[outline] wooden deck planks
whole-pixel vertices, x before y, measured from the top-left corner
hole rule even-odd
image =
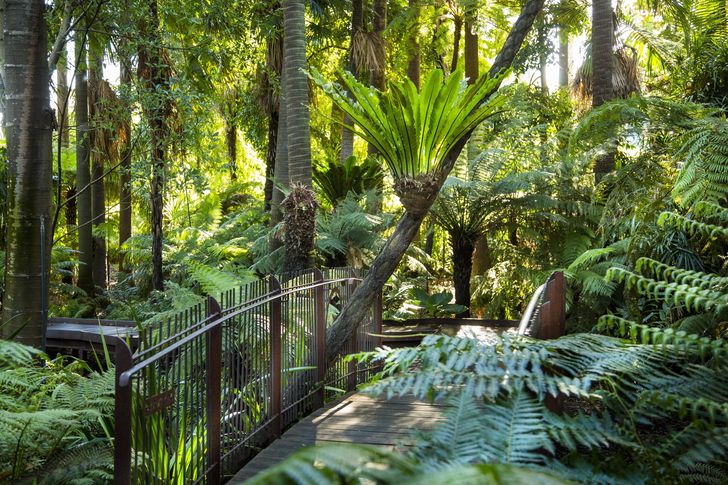
[[[352,393],[319,409],[293,426],[278,439],[258,454],[227,483],[234,485],[239,485],[261,472],[279,463],[303,446],[320,443],[345,442],[377,445],[389,450],[406,447],[412,442],[412,429],[429,429],[442,419],[443,405],[427,403],[406,397],[397,397],[387,400],[383,397],[373,398],[357,393]]]

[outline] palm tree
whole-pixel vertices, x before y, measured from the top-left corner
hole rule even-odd
[[[614,31],[613,22],[613,15],[611,0],[592,0],[592,107],[597,107],[613,98],[613,83],[612,78],[614,70],[613,59],[613,35]],[[610,153],[598,158],[595,167],[595,179],[598,183],[604,176],[612,172],[615,167],[614,154]]]
[[[4,123],[7,135],[7,221],[7,238],[2,322],[0,335],[7,337],[17,334],[16,340],[40,348],[44,342],[44,324],[48,295],[48,278],[50,257],[51,161],[53,114],[50,107],[47,33],[44,14],[45,4],[43,0],[5,0],[4,5],[4,26],[11,26],[12,30],[5,30],[3,45],[5,104]]]

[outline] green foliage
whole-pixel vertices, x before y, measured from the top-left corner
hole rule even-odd
[[[327,81],[318,71],[312,70],[310,76],[317,85],[322,88],[340,109],[350,116],[353,122],[347,128],[373,145],[378,151],[387,164],[394,179],[411,178],[440,170],[446,155],[460,139],[493,114],[502,104],[502,99],[496,94],[483,103],[483,97],[494,92],[502,78],[490,79],[486,74],[470,85],[465,84],[462,70],[455,71],[444,81],[442,70],[434,69],[428,76],[420,92],[408,78],[401,83],[392,83],[389,90],[383,93],[358,81],[352,74],[345,72],[339,73],[344,86]]]
[[[352,156],[342,163],[335,159],[329,159],[313,167],[313,180],[320,190],[321,197],[332,207],[336,208],[342,200],[346,198],[350,191],[360,196],[374,190],[380,189],[383,182],[383,173],[377,160],[373,158],[367,158],[358,163],[356,158]]]
[[[462,305],[450,303],[454,296],[449,292],[441,292],[430,295],[423,289],[415,287],[410,289],[410,298],[412,298],[415,308],[423,311],[427,316],[436,317],[462,313],[466,308]]]
[[[113,466],[113,449],[110,442],[113,436],[114,374],[113,368],[100,373],[92,372],[86,364],[79,361],[65,362],[62,356],[52,360],[36,350],[10,341],[0,340],[0,442],[0,481],[15,481],[26,479],[37,480],[41,483],[96,483],[110,480]]]

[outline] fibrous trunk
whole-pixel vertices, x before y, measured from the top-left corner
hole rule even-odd
[[[453,278],[455,293],[455,302],[459,305],[465,306],[467,309],[458,315],[458,317],[465,318],[470,316],[470,282],[472,271],[472,259],[475,247],[474,243],[471,239],[454,234],[451,234],[451,238],[453,265]]]
[[[39,347],[44,345],[44,326],[47,306],[50,251],[51,164],[53,112],[50,108],[46,26],[44,15],[44,2],[40,0],[5,0],[4,5],[4,55],[5,111],[3,119],[7,135],[7,208],[8,228],[5,269],[5,285],[3,297],[3,324],[0,328],[0,335],[6,338],[17,333],[15,341]]]
[[[284,230],[284,242],[286,251],[283,272],[294,272],[308,268],[314,243],[317,201],[314,193],[310,188],[300,184],[293,184],[289,195],[284,199],[282,203]]]
[[[613,83],[612,79],[613,73],[613,16],[611,0],[592,0],[592,89],[593,93],[592,106],[596,108],[613,98]],[[615,165],[613,152],[599,157],[596,161],[594,172],[597,183],[606,175],[614,170]]]

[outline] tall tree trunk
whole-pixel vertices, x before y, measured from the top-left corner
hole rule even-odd
[[[59,136],[62,148],[68,148],[70,144],[68,116],[68,104],[66,101],[69,95],[69,88],[67,76],[67,58],[66,49],[64,48],[57,64],[57,89],[56,89],[58,125],[59,129]]]
[[[612,99],[614,95],[613,90],[613,15],[611,0],[592,0],[592,7],[592,106],[595,108]],[[615,167],[614,154],[610,153],[600,157],[596,161],[594,172],[597,183],[606,175],[613,171]]]
[[[305,72],[307,68],[306,45],[305,2],[301,0],[284,0],[284,27],[285,31],[284,66],[286,73],[285,83],[287,106],[286,114],[288,137],[287,135],[289,175],[292,183],[298,183],[310,188],[312,183],[312,174],[310,140],[310,120],[308,90],[308,79]]]
[[[569,33],[562,27],[559,33],[559,85],[561,87],[568,88],[569,82]]]
[[[268,82],[267,86],[270,91],[266,98],[270,100],[267,107],[268,117],[268,139],[266,155],[266,179],[264,189],[264,209],[267,213],[271,210],[273,193],[273,182],[277,157],[277,148],[279,127],[280,107],[279,95],[275,92],[273,83]],[[266,38],[266,68],[268,73],[276,73],[278,81],[282,83],[281,72],[281,68],[283,45],[282,36],[272,38]],[[280,4],[275,7],[280,10]]]
[[[104,136],[103,131],[101,89],[103,73],[103,62],[104,50],[97,33],[89,38],[89,78],[88,85],[90,97],[89,110],[90,129],[89,140],[91,151],[92,168],[91,175],[91,200],[93,227],[97,228],[104,225],[105,220],[104,159],[107,155],[101,151],[101,144],[99,139]],[[95,286],[102,289],[106,289],[106,237],[98,232],[93,238],[93,278]]]
[[[145,109],[145,114],[150,130],[151,158],[152,164],[151,195],[152,259],[153,272],[152,279],[152,288],[161,292],[164,288],[163,265],[163,198],[167,133],[167,120],[170,110],[169,101],[164,93],[168,82],[168,67],[164,63],[160,44],[158,6],[156,0],[149,0],[148,7],[148,16],[144,30],[144,43],[140,49],[138,57],[138,74],[147,92],[152,96]]]
[[[226,147],[231,178],[234,182],[237,178],[237,128],[231,120],[226,121],[225,133]]]
[[[539,55],[540,81],[541,92],[546,97],[549,93],[547,79],[548,57],[546,52],[548,31],[544,23],[543,19],[538,29]]]
[[[357,288],[352,296],[328,331],[326,341],[327,359],[334,360],[341,352],[360,322],[364,320],[377,296],[400,262],[405,252],[418,233],[419,228],[429,208],[424,207],[416,214],[406,211],[399,221],[394,231],[373,262],[367,275]],[[544,0],[528,0],[511,30],[489,71],[492,78],[511,65],[526,36],[530,30],[536,17],[542,9]],[[470,136],[468,132],[448,154],[443,164],[443,180],[451,170]],[[490,92],[485,95],[484,100],[494,93]]]
[[[371,72],[371,85],[381,91],[385,91],[386,73],[386,47],[384,39],[384,33],[387,23],[387,0],[373,0],[372,32],[374,39],[374,56],[376,60],[376,66]],[[378,151],[370,144],[368,144],[368,155],[375,155]]]
[[[125,253],[122,249],[123,245],[132,236],[132,206],[131,169],[132,153],[131,130],[131,118],[128,113],[124,113],[120,133],[120,198],[119,221],[119,269],[126,272],[125,261]],[[121,63],[121,72],[120,81],[125,90],[129,92],[131,88],[131,61],[130,57],[125,57]]]
[[[470,282],[472,271],[472,260],[475,247],[473,242],[469,239],[456,236],[451,233],[451,238],[453,265],[453,280],[455,292],[455,303],[468,308],[457,316],[465,319],[470,316],[470,303],[471,298],[470,287]]]
[[[5,113],[3,118],[7,136],[7,213],[8,221],[2,322],[0,335],[7,338],[17,333],[16,341],[38,347],[43,347],[48,294],[52,179],[51,163],[53,112],[50,107],[47,33],[44,15],[44,2],[40,0],[4,0],[4,36],[3,49],[4,53]]]
[[[284,261],[284,271],[294,271],[308,266],[315,233],[315,198],[312,191],[312,174],[310,136],[310,118],[308,92],[308,79],[305,73],[307,68],[306,45],[305,2],[301,0],[284,0],[284,58],[288,156],[288,167],[292,190],[287,199],[294,198],[283,202],[285,229],[286,257]],[[295,201],[309,201],[314,203],[302,210],[302,204]]]
[[[359,77],[359,66],[357,65],[356,58],[353,53],[357,37],[363,30],[364,26],[364,9],[363,0],[352,0],[352,10],[349,57],[349,70],[354,76]],[[342,164],[345,160],[353,155],[354,141],[354,136],[352,132],[346,128],[342,126],[342,136],[340,156],[340,161]],[[353,122],[348,115],[344,115],[343,125],[349,125]]]
[[[410,57],[408,62],[407,73],[408,77],[415,85],[419,90],[420,82],[420,47],[418,38],[420,11],[418,0],[409,0],[409,8],[414,9],[413,18],[413,25],[410,32],[409,41]]]
[[[468,83],[471,84],[479,77],[479,41],[476,28],[476,20],[472,13],[465,16],[465,73],[468,78]]]
[[[453,20],[454,22],[453,52],[452,57],[450,71],[453,72],[457,69],[459,61],[461,36],[462,36],[463,20],[461,16],[455,15]]]
[[[76,65],[75,86],[76,159],[76,186],[78,214],[78,240],[79,262],[77,286],[89,296],[94,296],[93,263],[92,210],[90,160],[89,130],[88,119],[88,101],[87,54],[85,34],[78,25],[74,35]]]
[[[286,188],[290,187],[289,165],[288,158],[288,132],[287,123],[288,103],[286,93],[286,69],[282,68],[281,77],[281,87],[279,97],[279,113],[277,135],[277,144],[274,177],[276,184],[279,184]],[[282,218],[281,203],[284,198],[284,193],[278,186],[274,186],[271,201],[271,214],[270,221],[272,227],[281,222]],[[273,250],[281,246],[281,240],[274,236],[270,242],[270,249]],[[285,46],[287,42],[284,35],[283,44],[283,49],[285,53]]]

